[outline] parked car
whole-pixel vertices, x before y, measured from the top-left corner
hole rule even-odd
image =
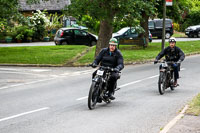
[[[148,27],[153,37],[163,38],[162,37],[162,33],[163,23],[163,19],[156,19],[152,20],[149,20],[148,23]],[[171,19],[166,19],[165,22],[165,38],[168,39],[173,35],[173,24]]]
[[[54,36],[54,41],[56,45],[69,44],[84,45],[91,46],[96,45],[97,41],[97,36],[95,36],[95,35],[85,31],[78,28],[60,28],[56,33],[55,38]]]
[[[187,35],[189,37],[200,37],[200,25],[196,25],[194,26],[189,26],[189,27],[185,29],[185,35]]]
[[[112,37],[117,39],[119,41],[121,38],[126,39],[138,38],[139,36],[139,32],[138,34],[136,28],[132,27],[126,27],[124,28],[123,28],[117,32],[112,34]],[[149,30],[149,42],[152,42],[152,36]]]

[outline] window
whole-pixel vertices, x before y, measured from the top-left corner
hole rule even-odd
[[[74,30],[75,35],[82,36],[86,36],[88,34],[86,32],[78,30]]]
[[[148,26],[149,29],[154,29],[154,22],[153,21],[149,21]]]
[[[73,31],[71,30],[65,30],[64,32],[64,36],[68,36],[72,35]]]

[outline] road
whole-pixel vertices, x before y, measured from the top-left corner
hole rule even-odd
[[[14,47],[29,46],[55,46],[55,44],[52,40],[52,42],[39,42],[25,43],[0,43],[0,47]],[[193,41],[200,40],[200,38],[176,38],[178,42],[179,41]],[[162,40],[160,39],[156,39],[154,37],[152,42],[162,42]],[[168,39],[166,39],[166,42],[168,42]]]
[[[171,120],[176,116],[179,112],[196,94],[200,92],[200,70],[198,65],[200,64],[200,56],[191,56],[186,58],[182,65],[179,82],[180,86],[173,91],[167,90],[163,96],[159,94],[157,86],[159,64],[155,65],[152,63],[140,65],[134,65],[126,66],[117,85],[122,88],[116,93],[116,100],[109,104],[102,103],[97,105],[97,109],[90,111],[87,106],[87,96],[89,91],[89,87],[91,83],[91,74],[96,69],[80,67],[82,68],[56,67],[43,67],[39,68],[33,67],[10,67],[0,66],[0,132],[3,133],[111,133],[157,133]]]

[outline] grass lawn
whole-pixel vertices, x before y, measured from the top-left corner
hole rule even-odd
[[[150,43],[148,47],[144,49],[143,48],[129,45],[120,45],[120,51],[122,52],[124,59],[125,63],[136,62],[141,61],[145,61],[150,59],[154,59],[158,54],[161,50],[161,43]],[[195,53],[200,53],[200,41],[190,41],[186,42],[177,42],[177,44],[176,45],[181,48],[186,55],[188,54]],[[78,60],[77,64],[87,64],[93,62],[94,58],[95,48],[93,48],[93,50],[88,53],[84,56]],[[166,43],[166,48],[169,44],[170,43]]]
[[[187,37],[184,32],[180,32],[174,31],[174,34],[171,36],[176,37]]]
[[[87,46],[79,45],[64,45],[62,46],[45,46],[23,47],[0,47],[0,63],[3,64],[38,64],[59,65],[63,65],[67,62],[71,60],[79,54],[89,48]],[[125,63],[131,63],[135,62],[146,61],[150,59],[154,59],[161,50],[161,43],[150,43],[148,47],[144,49],[142,47],[138,47],[129,45],[120,45],[120,49],[123,55]],[[185,54],[198,53],[200,53],[200,41],[190,41],[186,42],[177,42],[177,46],[181,48]],[[95,48],[97,47],[93,47],[90,51],[80,58],[73,64],[78,65],[86,65],[93,62],[94,58]],[[166,43],[166,47],[170,44]]]
[[[187,111],[185,112],[188,114],[196,115],[196,116],[200,115],[200,94],[199,94],[194,98],[193,99],[189,104],[189,107]]]
[[[43,46],[25,47],[1,47],[0,50],[0,63],[3,64],[45,64],[60,65],[64,64],[69,60],[76,56],[79,52],[80,53],[87,48],[87,46],[83,46],[73,45],[75,46],[69,45],[66,45],[62,46]]]

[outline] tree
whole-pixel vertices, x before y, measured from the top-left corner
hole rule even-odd
[[[0,20],[5,19],[9,19],[13,18],[14,14],[15,16],[17,12],[18,14],[18,6],[19,8],[18,4],[18,0],[0,0],[0,13],[1,11],[0,16]]]
[[[147,0],[143,0],[143,2],[141,10],[142,18],[140,19],[140,23],[141,27],[146,31],[142,34],[142,37],[144,37],[146,41],[147,45],[148,45],[149,40],[149,36],[148,23],[149,18],[155,15],[156,9],[155,10],[156,0],[152,0],[148,1]]]
[[[109,39],[112,37],[113,27],[114,22],[119,21],[125,21],[130,24],[130,26],[135,24],[136,20],[137,17],[138,19],[141,15],[140,16],[140,11],[137,5],[140,5],[142,2],[139,0],[90,0],[71,0],[71,5],[70,5],[66,8],[67,10],[67,15],[71,15],[79,19],[80,18],[84,15],[88,15],[95,19],[100,21],[100,28],[98,36],[98,40],[95,55],[99,53],[101,49],[108,46]]]

